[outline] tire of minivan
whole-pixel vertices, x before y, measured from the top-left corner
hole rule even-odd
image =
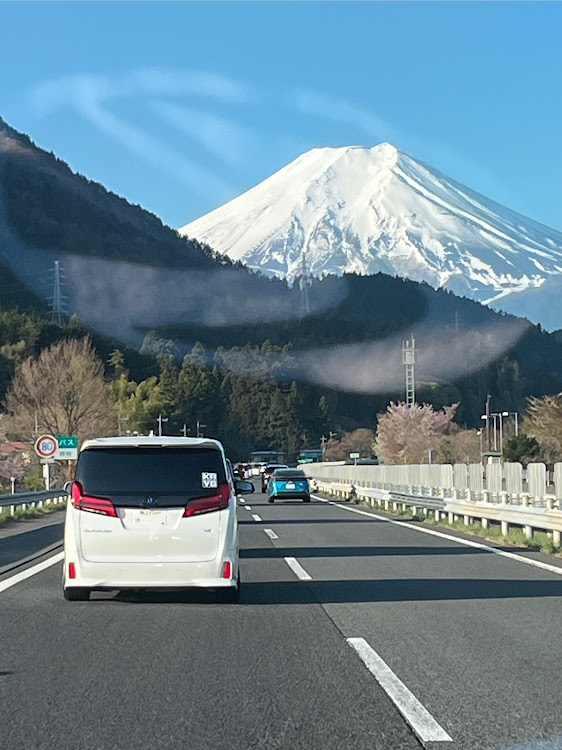
[[[222,592],[222,599],[224,603],[238,603],[240,599],[241,591],[241,587],[240,576],[238,576],[237,584],[235,588],[228,589]]]
[[[64,598],[68,601],[88,601],[90,596],[90,589],[84,588],[64,588],[63,591]]]
[[[307,502],[311,502],[311,501],[310,497],[306,497],[302,499],[304,500],[302,501]]]

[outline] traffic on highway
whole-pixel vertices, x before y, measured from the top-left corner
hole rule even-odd
[[[467,750],[554,748],[560,731],[559,694],[544,686],[559,683],[561,563],[546,572],[535,557],[502,558],[492,548],[474,548],[465,536],[444,533],[322,495],[299,497],[303,470],[273,467],[266,494],[249,481],[237,478],[218,440],[151,437],[96,439],[82,445],[65,517],[17,534],[25,560],[4,565],[0,579],[3,643],[0,676],[0,724],[3,749],[97,748],[307,748],[460,748]],[[0,550],[12,537],[0,538]]]
[[[562,3],[399,2],[0,2],[0,701],[0,750],[562,750],[562,257],[561,142]]]

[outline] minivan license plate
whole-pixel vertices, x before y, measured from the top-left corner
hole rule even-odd
[[[165,526],[167,523],[167,515],[166,511],[158,510],[148,510],[142,509],[135,512],[135,526]]]

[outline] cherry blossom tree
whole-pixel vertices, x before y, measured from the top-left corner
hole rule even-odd
[[[378,415],[378,423],[375,446],[377,455],[387,464],[413,464],[427,461],[430,450],[434,451],[436,456],[444,436],[453,433],[457,428],[453,421],[458,405],[446,406],[437,412],[431,405],[408,405],[402,402],[397,403],[391,402],[385,413]]]

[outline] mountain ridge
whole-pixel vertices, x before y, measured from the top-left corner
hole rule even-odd
[[[353,272],[365,275],[382,272],[428,283],[501,309],[501,300],[511,295],[510,312],[516,313],[516,294],[524,290],[539,289],[548,277],[562,273],[562,234],[489,199],[386,142],[370,148],[359,146],[311,149],[257,185],[226,204],[178,229],[181,234],[211,244],[215,250],[266,274],[294,279],[299,273],[304,253],[312,276]],[[533,322],[541,322],[540,293],[531,312]]]

